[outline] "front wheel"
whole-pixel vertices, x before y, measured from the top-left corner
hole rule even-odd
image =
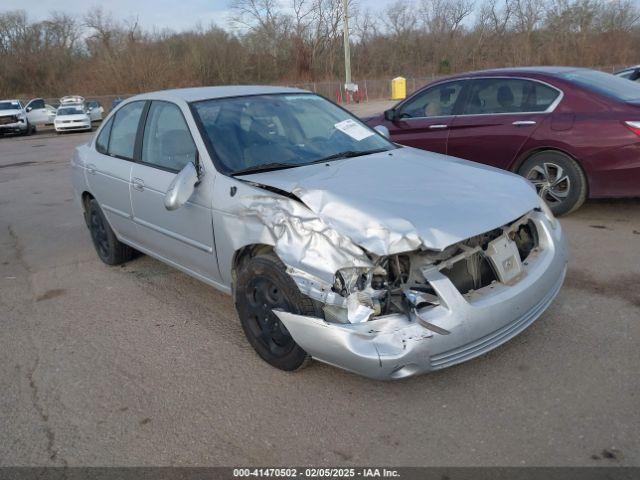
[[[581,168],[576,161],[564,153],[556,151],[543,151],[533,155],[525,161],[520,169],[519,173],[533,183],[539,196],[544,200],[555,215],[564,215],[576,210],[585,202],[587,195],[587,180]]]
[[[282,370],[291,371],[299,369],[306,365],[310,357],[294,340],[285,326],[273,312],[273,309],[279,309],[296,314],[318,316],[318,312],[312,300],[301,293],[295,283],[287,273],[285,267],[274,253],[256,255],[242,267],[238,274],[235,301],[237,311],[245,334],[249,342],[261,358],[273,366]]]

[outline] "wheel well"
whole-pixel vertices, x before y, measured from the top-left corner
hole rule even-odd
[[[548,147],[540,147],[535,149],[522,153],[513,163],[510,168],[511,172],[517,173],[523,164],[531,157],[536,154],[544,152],[558,152],[566,155],[571,158],[579,164],[579,163],[575,157],[566,151],[558,148]]]
[[[90,200],[94,199],[93,195],[87,191],[84,191],[81,196],[81,198],[83,209],[83,214],[85,221],[85,222],[88,226],[88,209]]]
[[[237,278],[237,274],[244,265],[252,258],[260,254],[271,252],[273,251],[273,247],[265,244],[249,244],[235,251],[233,256],[231,270],[232,288],[232,292],[234,292]]]

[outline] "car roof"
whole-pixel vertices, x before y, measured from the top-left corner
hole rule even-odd
[[[556,66],[528,66],[526,67],[517,67],[499,68],[467,72],[455,75],[450,78],[461,78],[473,76],[513,75],[534,74],[540,74],[554,76],[574,71],[583,70],[589,70],[578,67]]]
[[[138,100],[151,99],[182,100],[186,102],[192,102],[211,99],[253,95],[270,94],[303,93],[309,93],[308,91],[300,89],[287,87],[253,85],[239,86],[224,86],[202,87],[185,88],[165,90],[146,93],[135,96],[127,100]]]
[[[17,102],[19,103],[20,101],[17,99],[3,99],[1,100],[0,101],[1,102],[8,102],[12,103]]]

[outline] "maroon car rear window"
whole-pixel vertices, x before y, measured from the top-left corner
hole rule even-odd
[[[570,81],[597,93],[605,95],[621,101],[635,101],[640,100],[640,84],[632,82],[626,79],[610,74],[593,70],[576,70],[561,74],[560,77]]]

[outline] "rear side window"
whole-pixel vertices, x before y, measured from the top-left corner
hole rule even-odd
[[[546,85],[533,81],[522,79],[496,78],[472,79],[463,113],[467,115],[513,113],[540,112],[546,111],[560,95],[559,91]]]
[[[116,112],[111,130],[108,152],[111,155],[131,160],[133,160],[136,135],[142,111],[144,107],[144,101],[129,103]]]
[[[190,162],[196,162],[196,148],[182,112],[177,105],[168,102],[154,101],[151,105],[147,117],[143,140],[141,162],[177,172]]]
[[[454,107],[463,88],[463,82],[450,82],[444,84],[438,85],[419,93],[405,103],[400,110],[400,118],[418,118],[454,115]]]
[[[584,69],[586,70],[575,70],[559,75],[561,77],[587,89],[600,94],[608,96],[620,101],[635,101],[640,100],[640,84],[629,81],[623,78],[599,71]]]
[[[108,149],[109,139],[111,129],[113,122],[113,116],[104,126],[101,130],[99,135],[96,141],[96,149],[99,153],[106,154],[108,153]]]

